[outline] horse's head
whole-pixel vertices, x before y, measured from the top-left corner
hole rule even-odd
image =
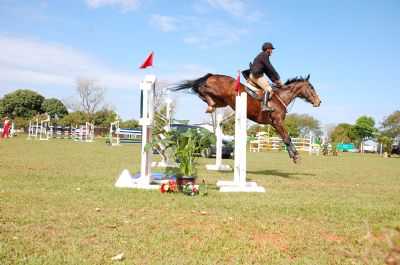
[[[321,103],[321,101],[313,86],[310,82],[309,79],[310,79],[310,75],[309,75],[305,78],[299,78],[301,79],[296,78],[295,80],[290,80],[285,84],[295,83],[298,90],[297,96],[305,100],[310,103],[315,107],[319,107]]]

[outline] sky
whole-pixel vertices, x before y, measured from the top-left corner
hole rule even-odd
[[[259,52],[263,43],[269,40],[276,48],[270,60],[284,80],[297,76],[311,74],[310,80],[323,101],[319,108],[314,108],[309,104],[298,99],[289,112],[312,115],[323,124],[354,123],[360,115],[372,116],[378,125],[384,118],[400,108],[399,93],[400,73],[400,1],[344,0],[265,1],[259,0],[173,0],[169,1],[153,0],[0,0],[0,97],[17,89],[33,89],[47,98],[54,97],[70,102],[77,99],[76,82],[78,78],[93,79],[106,88],[105,102],[110,106],[124,119],[139,118],[139,83],[146,74],[153,73],[163,82],[172,83],[200,77],[208,72],[235,76],[239,69],[245,69]],[[193,123],[207,121],[209,116],[204,113],[206,106],[196,95],[175,93],[168,95],[176,101],[176,119],[190,119]],[[154,67],[148,71],[137,69],[151,51],[155,51]]]

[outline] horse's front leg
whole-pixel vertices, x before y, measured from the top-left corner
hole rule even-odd
[[[206,113],[210,113],[214,112],[216,108],[216,104],[214,100],[208,95],[204,95],[206,96],[204,97],[206,102],[207,102],[208,106],[206,112]]]
[[[274,123],[274,127],[282,139],[287,149],[289,156],[293,161],[295,163],[297,163],[300,157],[299,158],[299,154],[295,147],[295,146],[292,142],[290,137],[287,132],[282,123]]]

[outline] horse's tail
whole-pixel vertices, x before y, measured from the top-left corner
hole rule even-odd
[[[186,80],[174,86],[169,88],[170,90],[174,91],[178,91],[186,89],[190,89],[194,92],[198,94],[199,92],[199,87],[201,87],[207,80],[212,74],[209,73],[204,76],[200,78],[193,80]]]

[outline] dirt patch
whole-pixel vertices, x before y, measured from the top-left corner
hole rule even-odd
[[[333,233],[323,232],[320,233],[320,234],[323,239],[329,242],[340,243],[344,242],[344,237],[339,236]]]
[[[288,251],[289,247],[289,245],[286,238],[281,234],[277,233],[254,233],[251,238],[254,243],[259,246],[270,245],[271,245],[278,249],[282,251]]]

